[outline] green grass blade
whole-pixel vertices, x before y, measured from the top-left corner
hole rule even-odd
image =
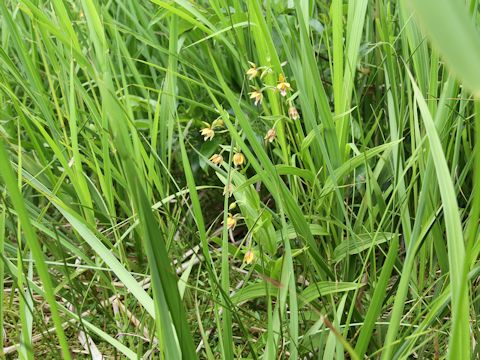
[[[68,343],[62,326],[62,322],[55,298],[53,289],[53,285],[44,258],[41,245],[30,222],[28,214],[24,204],[22,196],[17,186],[17,179],[10,165],[10,160],[4,146],[4,142],[0,142],[0,163],[3,164],[1,173],[4,182],[8,190],[10,198],[18,214],[26,241],[31,251],[39,275],[45,290],[45,298],[49,305],[55,327],[63,358],[66,359],[71,359]]]
[[[426,0],[424,1],[409,1],[410,6],[415,10],[415,14],[429,36],[433,44],[438,50],[454,73],[464,84],[469,90],[477,94],[480,92],[480,73],[478,70],[480,67],[480,34],[471,18],[465,5],[461,1],[438,0]]]

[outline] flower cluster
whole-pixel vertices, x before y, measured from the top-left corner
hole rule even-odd
[[[254,79],[259,78],[261,86],[251,85],[252,90],[249,94],[250,99],[252,99],[255,106],[261,106],[264,99],[264,92],[270,90],[280,94],[282,98],[286,98],[286,102],[288,105],[288,117],[292,120],[299,120],[300,118],[299,114],[291,99],[286,97],[294,90],[283,73],[278,74],[278,79],[275,86],[265,84],[262,80],[267,74],[273,73],[272,67],[266,66],[262,66],[258,67],[255,63],[249,62],[250,67],[247,69],[246,74],[249,81],[257,81]],[[265,143],[272,143],[276,138],[276,133],[275,126],[269,129],[264,137]]]
[[[266,93],[269,99],[278,96],[290,120],[296,121],[301,118],[294,104],[294,100],[297,95],[293,93],[294,89],[283,72],[277,73],[269,66],[257,66],[254,62],[249,62],[249,67],[245,73],[250,82],[252,91],[248,94],[255,106],[261,107],[268,112],[267,104],[264,103]],[[245,166],[246,162],[246,158],[242,151],[235,147],[225,146],[221,146],[221,151],[217,152],[210,156],[209,160],[214,166],[223,166],[225,159],[221,152],[227,151],[231,152],[231,159],[233,166],[237,169]],[[228,132],[222,119],[219,118],[210,123],[203,122],[204,125],[199,132],[205,141],[210,141],[219,133]],[[276,113],[277,119],[274,124],[270,126],[263,137],[266,146],[276,141],[277,135],[276,122],[287,118]],[[233,202],[228,209],[228,214],[224,224],[230,232],[236,228],[240,214],[231,215],[235,206],[235,202]],[[255,251],[251,248],[245,253],[244,262],[250,265],[256,258]],[[229,197],[233,194],[234,190],[233,184],[230,182],[224,186],[224,195]]]
[[[263,99],[263,90],[272,90],[280,93],[282,97],[286,97],[289,92],[293,90],[290,84],[286,79],[284,74],[280,73],[278,77],[278,81],[276,86],[269,86],[262,83],[262,88],[258,88],[253,87],[254,91],[250,92],[250,98],[255,100],[255,105],[261,104]],[[250,68],[246,72],[249,81],[251,81],[258,76],[261,80],[268,74],[274,71],[269,67],[257,67],[255,63],[249,62]]]
[[[204,137],[204,141],[209,141],[213,139],[218,129],[222,129],[224,126],[224,121],[221,119],[216,119],[210,124],[206,122],[203,122],[204,126],[200,131],[201,135]],[[241,151],[235,151],[235,153],[232,160],[235,167],[241,167],[245,162],[245,157]],[[223,163],[224,159],[221,153],[214,153],[209,159],[211,163],[218,166]]]

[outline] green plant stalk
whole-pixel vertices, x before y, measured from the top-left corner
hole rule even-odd
[[[100,17],[95,5],[91,0],[84,0],[83,4],[91,35],[95,46],[98,64],[102,72],[98,80],[103,104],[103,112],[106,119],[110,122],[114,140],[127,178],[131,198],[139,217],[141,226],[139,232],[143,238],[151,273],[157,319],[157,333],[164,346],[165,356],[181,356],[186,359],[197,359],[193,342],[186,319],[184,307],[179,295],[176,275],[170,263],[164,237],[155,219],[145,191],[146,182],[140,169],[139,163],[138,143],[130,139],[129,133],[133,128],[127,126],[127,118],[113,95],[115,93],[110,68],[105,59],[107,44]],[[178,342],[174,341],[176,336]]]
[[[345,69],[343,75],[343,84],[341,97],[335,100],[340,102],[339,110],[339,114],[343,113],[348,111],[351,105],[355,76],[357,69],[357,64],[358,60],[360,43],[363,33],[368,0],[350,0],[348,8],[346,40],[346,44]],[[350,115],[344,115],[338,119],[336,123],[337,135],[339,142],[340,154],[347,154],[346,146],[348,135]],[[346,156],[342,155],[342,160]]]
[[[427,106],[411,74],[409,73],[416,99],[424,121],[430,143],[432,157],[437,175],[438,183],[442,200],[446,223],[449,266],[451,279],[452,310],[453,326],[450,338],[449,355],[453,358],[469,358],[470,348],[469,336],[468,299],[468,293],[463,284],[466,280],[464,274],[465,251],[457,203],[454,194],[453,186],[439,138]],[[390,359],[393,351],[393,345],[404,304],[409,279],[416,251],[418,246],[412,242],[409,246],[392,314],[391,321],[385,341],[385,348],[381,359]],[[457,264],[461,264],[460,269]]]
[[[62,322],[55,298],[52,282],[43,255],[42,248],[29,219],[29,216],[24,204],[22,196],[17,186],[17,179],[11,167],[9,158],[2,141],[0,144],[0,163],[3,164],[1,174],[8,191],[11,200],[18,214],[26,241],[32,253],[39,276],[45,290],[45,298],[49,304],[52,317],[62,354],[63,358],[67,360],[71,359],[68,343],[62,326]]]
[[[0,204],[0,254],[5,254],[5,222],[6,208],[4,204]],[[0,293],[2,294],[2,298],[0,302],[0,318],[4,320],[4,305],[3,298],[4,290],[5,268],[3,257],[0,260]],[[4,344],[4,321],[0,321],[0,356],[2,357],[4,356],[3,352]],[[2,193],[2,197],[6,196]]]
[[[230,294],[230,257],[228,249],[229,243],[229,230],[227,226],[227,221],[229,209],[229,200],[230,196],[229,187],[232,182],[232,167],[233,149],[235,145],[233,138],[230,143],[230,148],[228,162],[227,178],[225,186],[226,191],[224,196],[223,217],[222,240],[221,271],[221,285],[224,293]],[[224,303],[222,318],[222,356],[226,359],[233,359],[233,347],[232,316],[231,312],[227,305],[226,300]]]
[[[343,79],[344,65],[344,51],[343,47],[344,42],[343,35],[343,0],[333,0],[330,8],[332,21],[332,35],[333,57],[333,89],[334,99],[335,115],[338,116],[344,112],[342,104],[344,77]]]
[[[469,261],[469,266],[464,269],[467,273],[473,265],[474,265],[479,254],[475,249],[475,244],[478,244],[478,237],[477,233],[479,225],[478,224],[478,219],[480,216],[480,186],[476,185],[473,189],[474,193],[473,202],[470,213],[466,237],[467,238],[466,253],[471,255]],[[480,184],[480,111],[480,99],[476,98],[474,103],[475,115],[475,138],[477,141],[474,149],[475,153],[474,174],[474,184]]]
[[[398,253],[399,242],[396,238],[390,244],[388,253],[379,278],[372,297],[371,303],[365,316],[363,328],[362,327],[356,343],[355,350],[361,360],[364,356],[368,348],[374,328],[376,320],[380,313],[385,299],[385,295],[389,280],[390,282],[391,275]]]

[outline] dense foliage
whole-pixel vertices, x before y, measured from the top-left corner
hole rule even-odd
[[[6,358],[254,359],[477,358],[479,330],[478,239],[480,151],[474,145],[478,115],[473,94],[480,93],[478,37],[473,20],[477,15],[477,1],[461,1],[275,0],[134,1],[0,0],[0,288],[2,292],[0,339]]]

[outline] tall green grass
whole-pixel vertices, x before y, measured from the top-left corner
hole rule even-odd
[[[477,2],[430,1],[302,0],[108,1],[0,1],[0,288],[1,292],[0,358],[187,359],[335,359],[478,358],[479,352],[478,236],[480,162],[478,109],[480,43]]]

